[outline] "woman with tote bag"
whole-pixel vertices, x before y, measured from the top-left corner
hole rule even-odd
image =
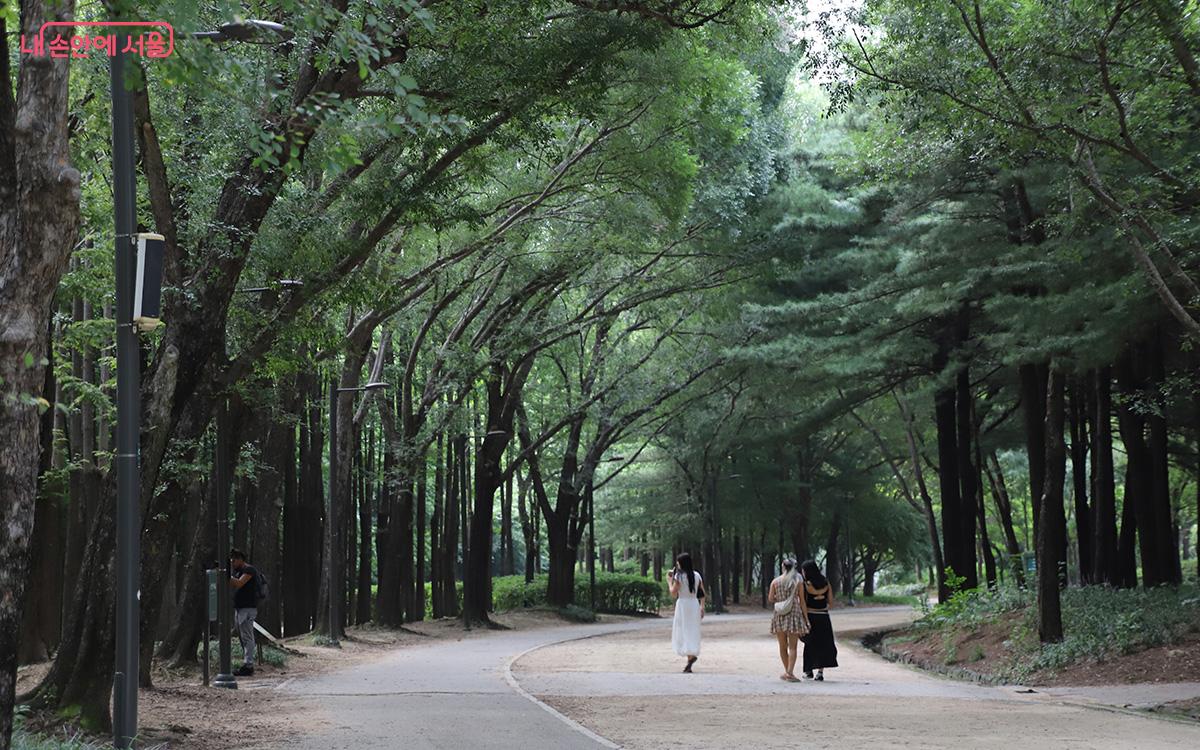
[[[800,680],[793,674],[797,660],[799,639],[807,633],[809,629],[805,599],[803,595],[803,579],[797,570],[795,560],[787,558],[783,563],[781,575],[772,581],[769,591],[769,601],[775,605],[771,623],[771,632],[777,636],[780,657],[785,670],[780,676],[782,680],[796,682]]]

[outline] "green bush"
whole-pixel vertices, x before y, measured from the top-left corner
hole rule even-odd
[[[900,583],[877,586],[875,590],[875,596],[880,597],[915,597],[919,598],[924,597],[927,593],[925,583],[916,582],[918,583]]]
[[[854,601],[860,604],[897,605],[904,605],[916,607],[920,606],[922,599],[916,595],[877,594],[870,596],[855,596]]]
[[[574,622],[585,623],[591,623],[597,621],[596,613],[589,609],[573,604],[565,606],[559,610],[560,615],[566,619]]]
[[[548,579],[545,575],[535,577],[534,582],[526,583],[523,575],[499,577],[492,579],[493,598],[493,608],[497,611],[505,611],[546,605],[546,594]]]
[[[429,581],[424,584],[425,591],[424,600],[425,610],[423,618],[429,620],[433,619],[432,606],[432,585]],[[456,581],[456,596],[457,604],[456,611],[461,612],[463,600],[462,581]],[[493,579],[497,581],[502,579]]]
[[[661,582],[635,575],[598,572],[596,576],[596,611],[617,614],[633,614],[656,613],[666,598]],[[507,576],[493,579],[493,607],[498,611],[543,606],[547,604],[548,575],[538,575],[531,583],[526,583],[523,576]],[[582,605],[590,604],[590,582],[587,575],[576,575],[574,597],[576,603]]]
[[[1114,589],[1098,586],[1071,588],[1062,593],[1064,639],[1061,643],[1043,645],[1029,663],[1030,671],[1058,669],[1068,664],[1086,659],[1102,660],[1107,657],[1132,653],[1177,641],[1187,634],[1200,631],[1200,587],[1190,584],[1178,588],[1162,587],[1150,589]],[[1026,614],[1025,626],[1036,633],[1036,608],[1031,607]]]
[[[1056,670],[1076,662],[1097,661],[1176,642],[1190,633],[1200,632],[1200,586],[1187,584],[1177,588],[1115,589],[1103,586],[1071,587],[1062,592],[1064,639],[1060,643],[1044,644],[1038,643],[1036,599],[1031,592],[1006,585],[994,590],[981,589],[958,591],[946,602],[939,604],[926,616],[917,622],[918,631],[942,633],[945,644],[952,643],[955,632],[974,630],[982,625],[999,621],[1006,615],[1016,613],[1009,645],[1013,663],[999,676],[1019,683],[1035,672]]]

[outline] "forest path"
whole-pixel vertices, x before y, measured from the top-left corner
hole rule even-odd
[[[528,650],[569,639],[661,627],[661,620],[622,620],[615,622],[507,631],[477,631],[456,641],[435,640],[385,653],[373,662],[315,676],[286,681],[278,686],[279,691],[306,698],[313,711],[304,717],[301,739],[270,745],[291,750],[389,750],[399,747],[440,748],[518,748],[525,750],[603,747],[607,744],[520,693],[509,681],[509,662]]]
[[[1113,747],[1194,748],[1200,746],[1200,727],[1166,721],[1045,692],[1021,692],[1015,687],[993,687],[944,679],[886,661],[859,646],[853,634],[905,623],[914,615],[908,608],[868,608],[834,612],[834,629],[838,635],[840,668],[829,670],[826,682],[787,683],[780,680],[777,649],[766,614],[706,618],[702,653],[695,675],[680,674],[681,661],[669,649],[669,621],[656,621],[644,627],[584,640],[572,640],[540,648],[516,660],[512,671],[522,688],[587,728],[628,749],[657,748],[932,747],[936,748]]]

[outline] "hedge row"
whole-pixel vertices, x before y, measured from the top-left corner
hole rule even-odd
[[[665,591],[662,584],[652,579],[633,575],[596,572],[596,611],[617,614],[657,613],[665,599]],[[522,575],[493,578],[493,606],[498,611],[546,605],[547,599],[548,575],[538,575],[531,583],[526,583]],[[575,603],[584,606],[590,604],[590,582],[587,575],[577,575],[575,581]]]

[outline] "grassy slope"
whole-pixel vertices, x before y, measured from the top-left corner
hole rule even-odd
[[[1190,583],[1178,589],[1118,590],[1096,587],[1071,588],[1063,593],[1065,641],[1055,644],[1039,644],[1036,632],[1036,608],[1030,593],[1006,588],[998,591],[964,593],[937,607],[911,629],[886,638],[883,645],[890,654],[939,671],[957,671],[1005,682],[1049,682],[1062,672],[1082,673],[1090,666],[1108,664],[1117,668],[1129,654],[1143,654],[1161,670],[1179,670],[1173,679],[1195,679],[1196,651],[1200,651],[1200,587]],[[1162,674],[1163,679],[1172,679],[1172,674]]]

